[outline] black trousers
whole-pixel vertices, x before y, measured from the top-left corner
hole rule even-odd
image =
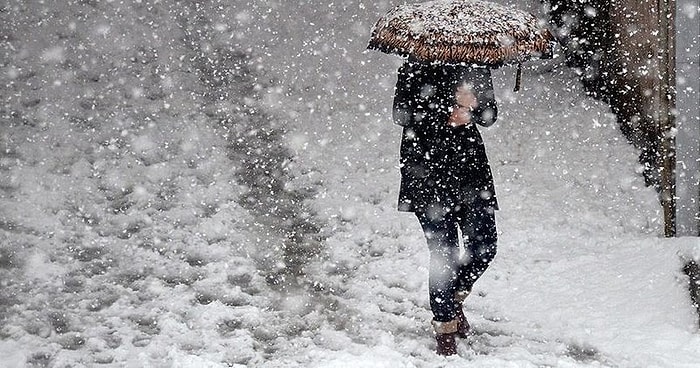
[[[437,216],[426,213],[416,213],[425,234],[430,254],[429,279],[429,287],[430,305],[436,321],[445,322],[453,320],[456,316],[457,306],[454,296],[457,291],[471,291],[473,285],[485,271],[496,254],[497,238],[494,209],[490,207],[478,207],[448,212]],[[460,257],[460,242],[459,231],[461,231],[462,239],[464,246],[464,257]]]

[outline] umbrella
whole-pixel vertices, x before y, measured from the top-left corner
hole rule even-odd
[[[418,61],[454,64],[464,63],[495,67],[505,64],[518,64],[535,57],[551,57],[553,46],[553,35],[546,29],[541,27],[536,17],[524,11],[483,0],[434,0],[416,4],[398,5],[378,20],[372,31],[368,48],[412,58]],[[517,91],[520,75],[519,67],[516,85]]]

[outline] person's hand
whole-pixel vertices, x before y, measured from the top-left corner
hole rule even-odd
[[[455,93],[455,99],[458,105],[462,107],[467,107],[473,109],[478,106],[478,102],[476,97],[472,91],[469,87],[464,85],[460,85],[457,89]]]
[[[448,120],[448,125],[455,127],[465,125],[471,123],[471,111],[478,106],[478,102],[473,92],[466,86],[459,86],[455,93],[455,99],[458,104],[454,107],[451,115]]]
[[[448,120],[448,124],[453,127],[455,127],[469,124],[471,121],[471,109],[467,107],[455,106]]]

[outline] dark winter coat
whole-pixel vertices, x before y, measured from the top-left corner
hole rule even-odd
[[[394,122],[404,127],[400,151],[401,183],[399,198],[399,211],[424,212],[467,209],[478,207],[490,207],[498,209],[492,175],[482,138],[475,124],[489,126],[495,122],[498,113],[489,69],[465,66],[431,65],[407,61],[399,70],[393,109]],[[472,112],[471,123],[463,126],[453,127],[447,123],[453,107],[456,105],[455,94],[457,87],[466,82],[476,95],[478,105]]]

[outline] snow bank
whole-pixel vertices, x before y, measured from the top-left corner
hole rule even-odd
[[[678,247],[680,255],[685,262],[694,261],[700,263],[700,240],[696,237],[686,237],[675,240],[674,244]]]

